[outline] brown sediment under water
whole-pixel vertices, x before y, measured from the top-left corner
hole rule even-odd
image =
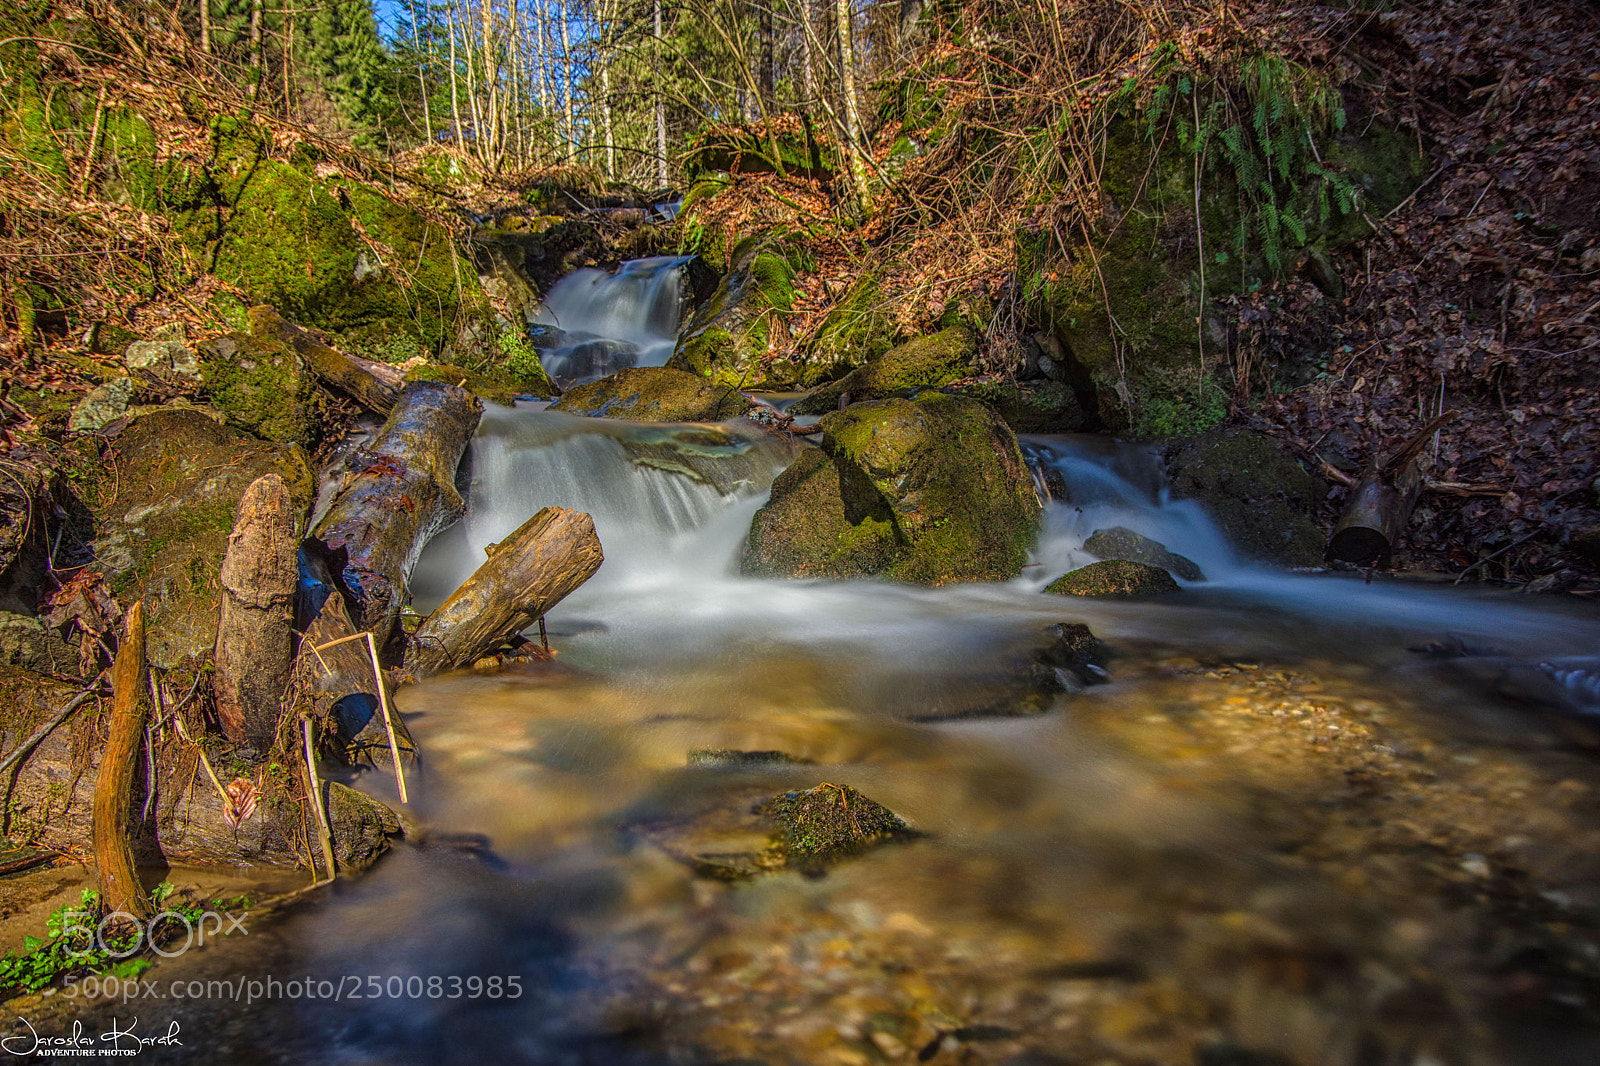
[[[1267,571],[1238,560],[1196,505],[1167,501],[1148,455],[1065,440],[1029,441],[1035,462],[1053,464],[1071,497],[1048,507],[1033,566],[1013,584],[922,589],[872,582],[781,582],[737,577],[738,546],[785,451],[744,428],[632,427],[521,411],[491,413],[474,447],[471,514],[431,549],[418,576],[425,595],[446,592],[502,533],[548,502],[593,512],[608,559],[598,576],[550,616],[556,662],[445,676],[402,691],[399,705],[425,758],[410,804],[423,832],[363,877],[300,900],[241,942],[158,965],[145,979],[313,979],[342,994],[79,1003],[62,1017],[139,1019],[141,1031],[181,1022],[184,1048],[148,1048],[149,1061],[342,1063],[1103,1064],[1198,1066],[1426,1066],[1600,1063],[1600,781],[1595,686],[1600,617],[1585,603]],[[756,868],[718,863],[766,849],[760,799],[829,786],[884,806],[914,831],[873,841],[836,861]],[[1194,560],[1208,577],[1160,601],[1120,603],[1041,595],[1043,585],[1083,561],[1089,533],[1129,527]],[[1068,677],[1044,700],[1016,697],[1046,625],[1084,622],[1109,648],[1103,685]],[[361,782],[384,796],[383,774]]]

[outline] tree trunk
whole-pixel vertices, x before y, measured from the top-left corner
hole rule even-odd
[[[361,457],[366,465],[346,476],[345,483],[310,537],[308,549],[320,555],[348,601],[359,626],[372,632],[381,648],[390,637],[400,608],[409,598],[408,581],[414,565],[427,540],[462,517],[466,507],[454,485],[456,468],[483,412],[482,402],[470,393],[446,384],[422,381],[410,384],[403,390],[379,436]]]
[[[458,87],[457,55],[453,11],[447,11],[447,27],[449,44],[451,104],[455,146],[458,150],[462,147],[462,134]]]
[[[294,658],[292,608],[297,586],[297,523],[288,490],[276,473],[254,480],[243,497],[221,569],[220,582],[223,591],[214,658],[213,690],[218,717],[229,740],[246,742],[258,752],[268,752],[276,739],[282,701],[290,678]]]
[[[1428,423],[1386,460],[1374,462],[1352,491],[1350,501],[1331,535],[1324,558],[1366,567],[1388,567],[1392,561],[1392,552],[1405,528],[1423,487],[1421,471],[1416,461],[1429,439],[1442,427],[1455,419],[1459,412],[1451,411],[1440,415]]]
[[[662,13],[661,0],[654,0],[654,25],[656,77],[655,112],[657,171],[657,183],[660,188],[665,189],[668,185],[668,175],[665,118],[665,98],[662,62]]]
[[[93,794],[93,849],[102,896],[109,909],[144,918],[153,910],[135,868],[133,850],[132,796],[149,708],[142,601],[135,601],[126,614],[124,636],[112,668],[114,700],[108,737],[101,756],[100,772]]]
[[[760,39],[760,54],[759,85],[765,117],[770,117],[776,107],[775,36],[772,4],[776,0],[767,0],[760,5],[758,24]]]
[[[870,206],[870,197],[860,142],[861,125],[855,87],[853,45],[850,12],[850,0],[836,0],[835,6],[842,78],[843,107],[848,161],[861,211],[866,212]]]
[[[417,75],[425,128],[425,137],[428,144],[432,145],[433,141],[430,100],[424,75],[423,55],[420,43],[420,31],[418,26],[416,0],[410,0],[410,9],[414,47],[417,53]]]
[[[569,155],[575,157],[578,140],[576,132],[574,110],[572,95],[572,77],[571,54],[568,22],[570,17],[564,0],[559,0],[557,9],[560,15],[562,76],[562,86]]]
[[[370,412],[387,415],[404,385],[404,375],[393,368],[344,354],[330,347],[302,328],[287,321],[270,305],[259,305],[250,310],[249,317],[252,334],[281,341],[292,348],[309,371],[320,380],[345,394]]]
[[[210,55],[212,51],[211,32],[210,5],[211,0],[200,0],[200,46],[203,53]]]
[[[596,572],[604,558],[590,515],[561,508],[546,507],[539,511],[498,545],[489,546],[489,559],[417,630],[406,652],[406,670],[418,678],[469,664],[486,655],[506,637],[529,627]]]

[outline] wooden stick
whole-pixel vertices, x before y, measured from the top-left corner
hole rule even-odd
[[[132,852],[131,792],[149,706],[144,694],[145,638],[142,601],[136,601],[127,612],[125,634],[113,667],[113,709],[108,738],[101,757],[93,800],[93,849],[103,897],[113,911],[123,911],[143,919],[153,908],[139,879]]]
[[[311,791],[310,798],[318,821],[319,837],[330,881],[336,877],[336,867],[331,838],[331,829],[328,815],[323,806],[322,795],[322,786],[314,765],[312,730],[311,721],[307,718],[302,718],[303,749]]]

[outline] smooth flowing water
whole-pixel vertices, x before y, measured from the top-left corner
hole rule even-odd
[[[472,447],[469,518],[430,547],[419,573],[423,596],[441,596],[482,558],[482,549],[541,505],[558,504],[592,512],[608,558],[598,575],[549,616],[558,663],[443,677],[403,691],[400,703],[427,762],[411,796],[426,839],[258,936],[250,972],[380,980],[376,997],[259,1003],[205,1031],[228,1033],[234,1061],[345,1063],[964,1063],[1381,1064],[1593,1063],[1600,1050],[1593,1014],[1597,774],[1563,729],[1583,724],[1582,700],[1537,702],[1540,681],[1577,694],[1600,630],[1592,611],[1509,596],[1271,572],[1241,562],[1197,506],[1166,501],[1153,455],[1097,440],[1030,438],[1023,443],[1052,501],[1027,574],[1008,584],[923,589],[872,581],[771,581],[737,575],[743,533],[791,449],[749,426],[651,426],[492,409]],[[662,828],[692,837],[704,813],[823,783],[856,787],[924,834],[809,874],[782,872],[735,885],[699,877],[663,843]],[[1137,530],[1194,559],[1207,577],[1160,604],[1081,601],[1040,594],[1047,581],[1086,560],[1084,537],[1112,524]],[[1061,694],[1043,715],[999,718],[985,711],[1049,622],[1084,621],[1113,649],[1109,684]],[[733,769],[688,763],[694,749],[781,750],[800,762]],[[1455,659],[1407,651],[1430,640],[1494,652]]]
[[[614,274],[596,269],[579,269],[562,278],[550,291],[534,321],[560,330],[557,345],[543,352],[544,369],[564,388],[636,366],[661,366],[671,356],[683,315],[682,267],[688,260],[682,257],[657,257],[626,262]]]

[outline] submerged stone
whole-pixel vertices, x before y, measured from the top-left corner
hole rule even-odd
[[[736,417],[750,410],[753,405],[731,386],[711,383],[691,373],[666,367],[628,368],[605,378],[569,389],[550,409],[578,415],[642,421],[669,422],[679,421],[710,422]]]
[[[783,765],[807,765],[811,760],[800,759],[778,750],[747,751],[731,749],[696,749],[689,752],[687,758],[688,765],[695,767],[730,769],[756,768]]]
[[[1043,590],[1048,593],[1096,598],[1125,599],[1139,598],[1178,591],[1179,587],[1172,575],[1162,568],[1143,563],[1123,560],[1109,560],[1091,564],[1065,574]]]
[[[1033,540],[1040,505],[1014,435],[992,411],[974,400],[934,393],[916,398],[858,404],[823,419],[821,450],[807,450],[774,482],[769,502],[754,518],[741,563],[745,573],[767,576],[835,577],[877,574],[930,586],[959,581],[1003,580],[1019,573]]]
[[[791,405],[790,412],[797,414],[824,414],[839,409],[841,397],[853,402],[882,399],[917,388],[942,386],[976,373],[977,336],[968,326],[958,325],[932,335],[920,337],[900,345]]]
[[[1320,566],[1326,539],[1310,517],[1324,496],[1324,486],[1303,468],[1286,446],[1262,435],[1243,430],[1215,431],[1169,445],[1165,453],[1174,497],[1198,500],[1217,521],[1233,545],[1254,558],[1290,566]]]
[[[1120,560],[1144,563],[1167,570],[1179,578],[1189,581],[1205,581],[1203,572],[1199,566],[1188,558],[1170,551],[1162,544],[1124,527],[1112,527],[1095,531],[1084,543],[1084,550],[1104,560]]]

